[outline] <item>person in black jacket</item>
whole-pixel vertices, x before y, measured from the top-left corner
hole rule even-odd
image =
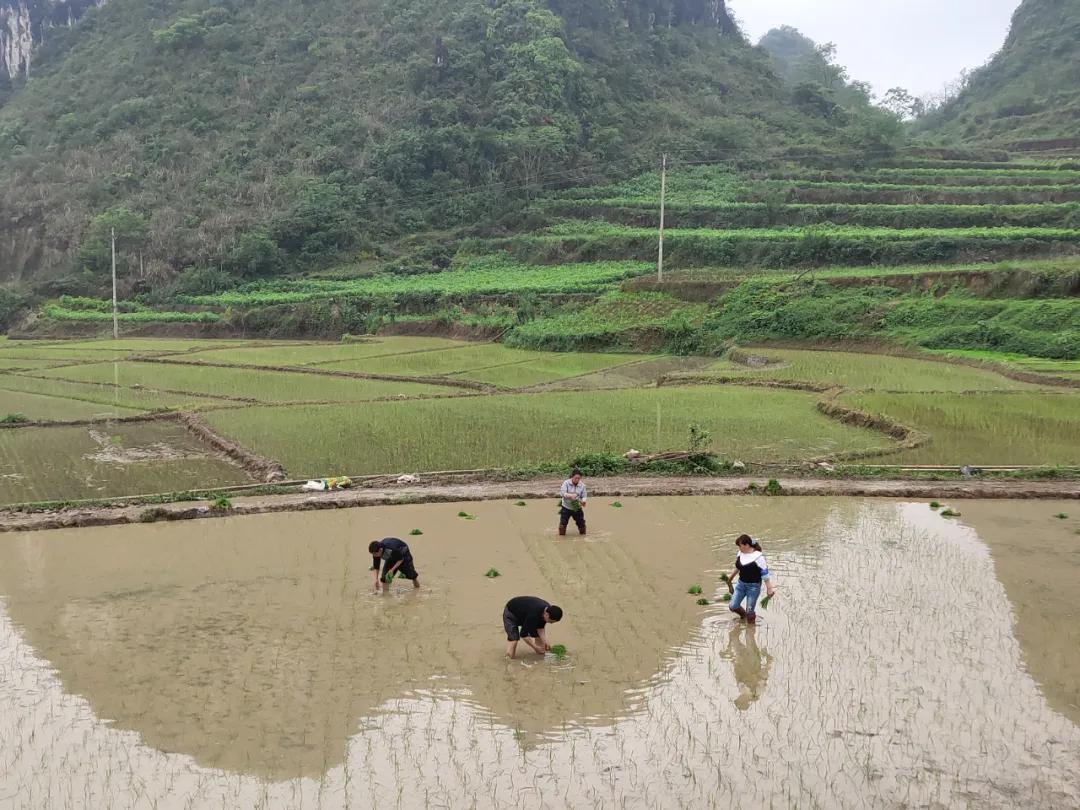
[[[559,622],[564,614],[561,608],[537,597],[531,596],[518,596],[508,601],[505,605],[502,618],[508,641],[507,658],[514,659],[518,643],[522,638],[538,655],[543,655],[551,649],[547,641],[545,624]]]
[[[380,541],[374,541],[369,544],[369,552],[373,557],[374,586],[377,591],[381,578],[383,591],[386,592],[394,575],[399,575],[412,581],[414,589],[420,587],[417,573],[409,546],[403,541],[397,538],[386,538]],[[378,574],[382,563],[382,575]]]

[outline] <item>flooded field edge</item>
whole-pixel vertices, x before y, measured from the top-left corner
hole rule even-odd
[[[427,503],[503,500],[531,500],[551,498],[561,479],[552,478],[506,481],[445,479],[398,485],[387,475],[378,485],[335,492],[262,495],[234,498],[228,510],[212,509],[210,500],[183,500],[125,505],[74,506],[42,511],[0,510],[0,532],[44,530],[277,513]],[[930,481],[867,479],[813,479],[792,477],[779,479],[781,486],[779,496],[818,496],[922,499],[1013,499],[1017,500],[1080,499],[1080,481],[1016,481],[994,480]],[[734,477],[730,478],[617,476],[590,478],[590,487],[594,498],[648,496],[729,496],[757,494],[763,497],[764,477]]]
[[[952,519],[914,499],[762,498],[623,497],[621,509],[594,493],[588,538],[556,538],[554,503],[478,500],[211,521],[0,536],[0,669],[13,675],[0,685],[0,795],[19,796],[20,807],[392,807],[445,806],[515,810],[769,806],[820,808],[1011,808],[1019,796],[1048,807],[1074,807],[1080,802],[1080,715],[1072,680],[1080,665],[1076,617],[1078,548],[1069,501],[943,501],[964,514]],[[719,599],[735,536],[744,529],[761,538],[777,581],[778,600],[754,628],[733,619]],[[568,645],[569,658],[504,661],[498,609],[510,595],[538,593],[568,610],[552,640]],[[408,533],[424,585],[372,593],[367,538]],[[1032,546],[1055,560],[1052,601],[1029,583]],[[941,593],[942,569],[964,585]],[[483,577],[492,562],[502,571],[497,580]],[[694,585],[713,603],[699,607]]]

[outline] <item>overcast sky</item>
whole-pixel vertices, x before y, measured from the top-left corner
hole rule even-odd
[[[770,29],[787,23],[819,43],[834,42],[838,48],[838,61],[847,67],[853,79],[869,81],[880,95],[892,86],[902,86],[917,95],[935,91],[965,68],[978,67],[1003,44],[1013,11],[1019,6],[1019,0],[728,0],[728,7],[743,24],[745,33],[755,43]]]

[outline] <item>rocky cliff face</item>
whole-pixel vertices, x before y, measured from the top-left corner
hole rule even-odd
[[[0,77],[5,76],[11,78],[30,75],[33,50],[44,38],[50,28],[73,25],[89,8],[104,4],[105,0],[0,0]]]

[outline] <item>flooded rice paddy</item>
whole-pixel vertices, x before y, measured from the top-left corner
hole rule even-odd
[[[102,421],[91,425],[63,425],[0,430],[0,503],[96,498],[245,484],[251,480],[242,468],[214,451],[177,422],[167,421],[123,423]]]
[[[944,519],[925,504],[851,499],[645,498],[590,504],[590,537],[554,537],[554,501],[406,506],[0,536],[0,807],[713,808],[1011,807],[1025,803],[1057,808],[1080,806],[1080,541],[1075,502],[962,502],[960,519]],[[711,600],[724,591],[717,575],[731,567],[734,537],[745,530],[762,538],[780,588],[757,628],[738,624],[721,602],[700,607],[686,589],[699,583]],[[550,638],[569,647],[568,658],[505,660],[500,614],[507,597],[533,593],[556,601],[567,613]],[[366,543],[389,534],[408,538],[425,587],[373,594]]]

